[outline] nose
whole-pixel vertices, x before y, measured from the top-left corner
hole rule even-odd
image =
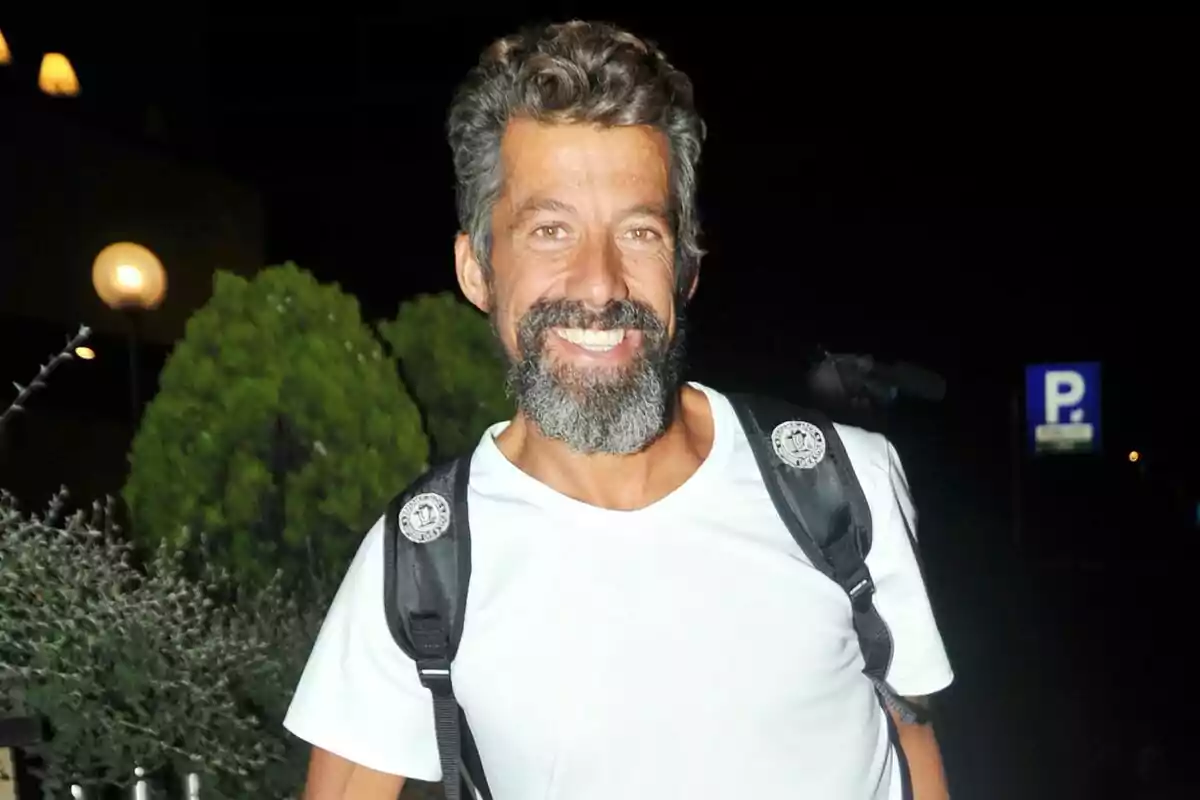
[[[612,242],[600,240],[590,244],[580,250],[572,270],[568,296],[581,301],[594,308],[600,309],[615,301],[628,299],[629,291],[621,255]]]

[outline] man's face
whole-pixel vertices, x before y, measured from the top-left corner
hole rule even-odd
[[[667,423],[679,377],[682,339],[677,324],[673,239],[668,219],[669,157],[666,138],[649,128],[549,125],[521,119],[510,124],[502,144],[503,189],[492,216],[493,243],[490,274],[476,263],[463,236],[456,247],[460,280],[467,297],[489,313],[511,362],[510,383],[524,414],[546,434],[583,453],[630,453],[642,449],[661,433]]]

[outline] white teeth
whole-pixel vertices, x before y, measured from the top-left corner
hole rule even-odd
[[[572,328],[568,329],[556,329],[557,335],[566,340],[585,349],[598,352],[611,350],[621,343],[625,337],[625,329],[597,330]]]

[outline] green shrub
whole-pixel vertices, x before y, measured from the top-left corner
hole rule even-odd
[[[132,447],[131,474],[123,493],[132,515],[134,539],[154,547],[161,536],[180,546],[202,531],[212,545],[205,557],[227,565],[240,580],[261,583],[281,567],[293,584],[315,579],[328,585],[338,580],[359,542],[389,500],[424,468],[429,452],[418,411],[371,329],[362,322],[357,301],[335,286],[323,285],[291,263],[262,271],[252,280],[218,272],[213,298],[190,319],[185,334],[162,370],[159,392],[148,407]]]
[[[515,407],[505,392],[507,366],[498,341],[486,317],[448,293],[420,296],[401,305],[395,319],[381,324],[379,328],[399,362],[404,379],[422,412],[435,460],[440,461],[471,452],[488,426],[512,416]]]
[[[162,546],[148,563],[138,566],[131,548],[109,527],[100,509],[63,518],[63,495],[44,516],[23,514],[8,495],[0,495],[0,638],[0,715],[30,715],[45,718],[53,735],[38,750],[44,761],[43,786],[46,797],[63,797],[69,783],[98,786],[129,782],[137,765],[152,774],[200,772],[206,798],[295,797],[303,780],[304,748],[286,738],[281,719],[316,633],[324,603],[306,610],[287,597],[277,580],[253,591],[235,591],[227,573],[218,567],[198,581],[187,577],[179,553]]]

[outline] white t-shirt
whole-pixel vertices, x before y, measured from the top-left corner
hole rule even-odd
[[[566,497],[517,469],[493,442],[506,423],[491,427],[472,456],[469,497],[473,568],[460,647],[452,676],[496,800],[630,800],[807,797],[825,800],[900,800],[900,774],[883,713],[864,668],[847,597],[836,584],[813,568],[776,514],[739,421],[726,397],[693,383],[708,396],[715,423],[711,453],[683,487],[637,512],[605,510]],[[370,768],[423,780],[440,780],[431,697],[387,629],[384,610],[383,522],[369,531],[330,609],[284,723],[301,739]],[[874,536],[868,562],[877,587],[876,604],[895,641],[888,681],[900,695],[929,695],[948,686],[953,677],[910,542],[914,511],[898,456],[883,435],[837,426],[870,505]]]

